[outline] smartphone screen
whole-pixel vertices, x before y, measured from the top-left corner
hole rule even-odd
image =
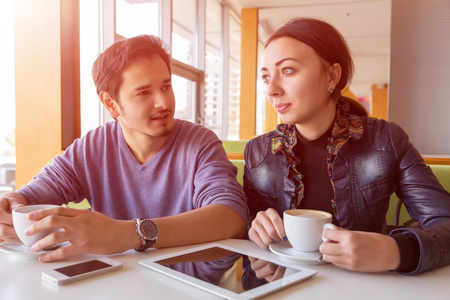
[[[65,275],[69,277],[71,277],[90,272],[106,268],[111,266],[111,265],[101,261],[97,260],[93,260],[89,261],[78,264],[68,266],[55,269],[55,271],[56,271]]]

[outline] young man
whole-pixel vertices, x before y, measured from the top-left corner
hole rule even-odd
[[[159,38],[151,36],[138,36],[114,44],[98,57],[94,64],[92,73],[100,100],[115,120],[97,128],[75,142],[61,155],[57,157],[29,183],[16,192],[0,195],[0,241],[17,237],[11,223],[11,210],[18,206],[42,203],[63,204],[80,201],[87,198],[93,210],[79,210],[62,207],[30,214],[29,218],[37,221],[27,229],[29,235],[48,228],[64,228],[64,231],[48,235],[32,246],[32,251],[39,251],[54,244],[69,241],[70,245],[49,252],[40,256],[42,262],[58,260],[77,253],[109,254],[122,252],[131,249],[144,250],[150,247],[169,247],[229,238],[245,238],[248,212],[243,191],[236,179],[236,169],[228,160],[220,141],[213,132],[201,126],[185,121],[174,119],[175,101],[171,83],[170,59]]]

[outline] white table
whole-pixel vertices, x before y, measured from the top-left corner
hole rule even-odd
[[[41,281],[41,271],[101,256],[87,255],[74,256],[60,262],[46,263],[20,258],[12,254],[0,253],[0,300],[30,299],[37,300],[41,299],[46,300],[56,299],[60,300],[83,299],[156,299],[221,299],[216,296],[139,265],[138,261],[158,255],[166,254],[186,247],[151,250],[141,253],[132,250],[111,257],[123,263],[123,270],[99,276],[64,286],[53,286]],[[338,268],[330,264],[307,266],[319,273],[310,279],[267,296],[263,299],[394,299],[398,300],[409,299],[432,300],[443,299],[450,299],[450,266],[414,276],[407,276],[391,272],[369,274],[349,271]],[[260,251],[276,260],[280,258],[268,250],[261,250],[251,242],[243,240],[225,240],[220,243],[257,252]]]

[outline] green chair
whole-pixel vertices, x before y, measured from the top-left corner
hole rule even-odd
[[[78,203],[74,203],[70,202],[68,205],[68,207],[72,208],[81,209],[90,209],[91,207],[87,199],[85,199]]]
[[[242,185],[243,185],[244,162],[244,158],[243,155],[245,146],[248,141],[249,140],[239,140],[235,141],[229,140],[222,140],[223,146],[227,154],[230,161],[238,168],[237,177],[238,182]]]
[[[243,154],[245,146],[248,141],[249,140],[222,140],[222,143],[224,148],[227,153],[241,153]]]
[[[234,159],[229,160],[238,168],[237,176],[237,180],[243,187],[243,182],[244,164],[244,160]]]

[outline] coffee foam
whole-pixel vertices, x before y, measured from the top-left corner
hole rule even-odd
[[[291,211],[287,211],[286,213],[293,216],[298,216],[306,218],[317,218],[317,219],[321,218],[325,218],[329,217],[329,213],[320,211],[308,210],[289,210]]]

